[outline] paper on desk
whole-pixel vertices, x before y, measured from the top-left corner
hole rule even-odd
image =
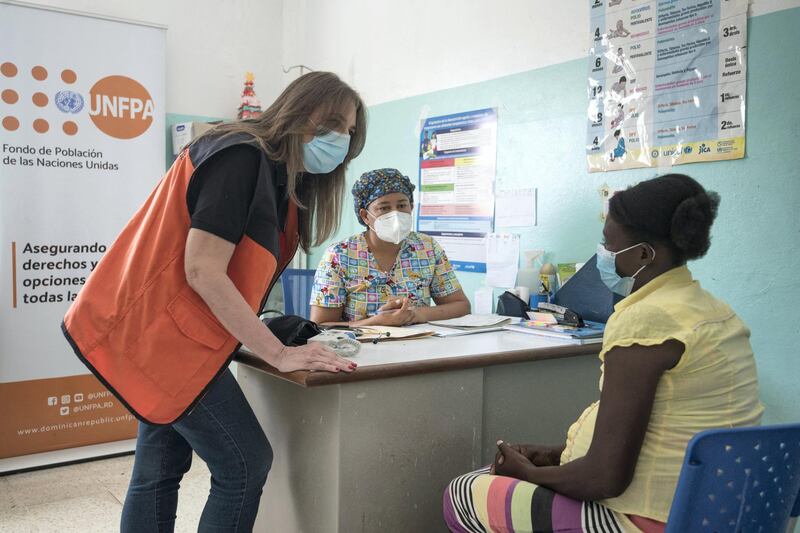
[[[486,283],[491,287],[511,288],[515,286],[518,268],[520,248],[520,242],[519,235],[506,233],[502,234],[492,233],[487,236],[487,266]]]
[[[429,324],[438,326],[442,326],[456,328],[480,328],[492,326],[502,323],[507,323],[509,319],[503,316],[495,314],[469,314],[464,316],[456,318],[444,320],[430,321]]]
[[[536,225],[536,197],[537,191],[533,188],[515,189],[497,191],[495,197],[495,224],[497,228],[514,227],[528,227]]]
[[[504,327],[508,324],[500,324],[493,326],[482,328],[455,328],[429,324],[419,324],[408,326],[411,328],[425,330],[432,330],[435,337],[452,337],[494,332],[500,331],[504,331]]]

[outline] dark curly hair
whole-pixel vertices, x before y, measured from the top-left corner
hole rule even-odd
[[[667,174],[640,183],[616,194],[610,199],[609,214],[614,221],[621,225],[636,240],[648,242],[660,242],[670,248],[677,264],[702,257],[706,254],[710,246],[710,230],[716,216],[720,200],[719,195],[712,191],[707,191],[696,181],[690,177],[682,174]]]

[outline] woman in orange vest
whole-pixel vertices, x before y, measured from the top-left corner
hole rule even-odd
[[[305,249],[320,244],[336,231],[340,218],[347,164],[363,150],[366,134],[365,106],[357,93],[332,73],[313,72],[296,79],[259,118],[218,126],[185,149],[100,261],[65,317],[61,328],[81,361],[140,419],[135,464],[123,511],[121,529],[125,532],[173,531],[179,482],[190,467],[193,450],[208,464],[212,476],[211,491],[201,518],[199,531],[251,531],[261,495],[272,460],[272,448],[228,367],[241,344],[283,373],[296,370],[352,371],[356,365],[315,342],[298,348],[284,346],[257,317],[270,289],[299,246]]]

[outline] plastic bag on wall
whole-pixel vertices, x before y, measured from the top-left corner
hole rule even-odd
[[[745,152],[745,119],[747,0],[732,0],[724,2],[679,0],[674,2],[619,0],[589,0],[591,15],[591,44],[589,52],[587,127],[586,153],[589,172],[675,165],[679,164],[742,158]]]

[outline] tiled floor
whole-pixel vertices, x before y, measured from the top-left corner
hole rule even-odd
[[[0,477],[0,533],[65,533],[69,532],[92,533],[117,532],[124,498],[133,463],[133,455]],[[210,476],[204,462],[195,456],[190,470],[181,483],[175,532],[195,532],[209,490]]]

